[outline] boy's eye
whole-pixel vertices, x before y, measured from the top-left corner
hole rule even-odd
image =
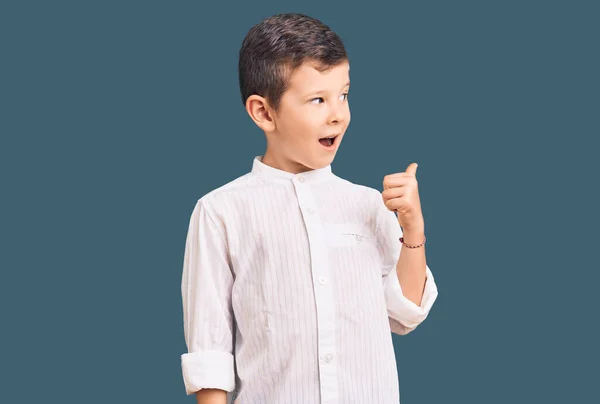
[[[314,102],[318,100],[324,101],[325,100],[321,97],[319,97],[311,100],[309,101],[313,104],[320,104],[320,102],[316,102],[318,103]],[[343,100],[344,101],[348,99],[348,92],[342,94]]]

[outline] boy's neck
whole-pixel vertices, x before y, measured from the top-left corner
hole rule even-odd
[[[267,150],[261,160],[262,163],[271,167],[294,174],[297,174],[314,170],[296,162],[291,161],[279,156],[274,155]]]

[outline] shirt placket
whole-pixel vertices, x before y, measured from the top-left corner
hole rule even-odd
[[[338,378],[336,360],[335,331],[335,310],[327,252],[327,245],[324,236],[323,226],[319,210],[309,184],[305,177],[298,174],[294,179],[295,189],[307,232],[310,250],[310,255],[314,294],[316,300],[318,337],[319,373],[321,400],[321,404],[329,404],[338,403]]]

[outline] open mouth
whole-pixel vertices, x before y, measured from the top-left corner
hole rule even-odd
[[[319,141],[323,146],[328,147],[332,147],[335,143],[339,135],[335,135],[327,137],[321,138],[320,137]]]

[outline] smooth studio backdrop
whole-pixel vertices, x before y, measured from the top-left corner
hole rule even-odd
[[[340,177],[381,190],[383,175],[402,171],[415,160],[426,227],[428,264],[436,276],[440,295],[427,320],[409,336],[394,336],[403,404],[454,403],[570,403],[599,402],[594,388],[598,377],[598,263],[595,256],[598,224],[599,46],[598,2],[585,1],[288,2],[112,1],[1,2],[0,8],[0,159],[2,184],[1,235],[1,402],[128,403],[186,403],[179,356],[185,351],[180,290],[184,246],[189,218],[196,201],[209,191],[251,170],[252,158],[264,152],[265,138],[242,107],[237,80],[237,58],[240,45],[249,28],[271,14],[298,11],[321,19],[342,37],[351,58],[350,126],[332,167]]]

